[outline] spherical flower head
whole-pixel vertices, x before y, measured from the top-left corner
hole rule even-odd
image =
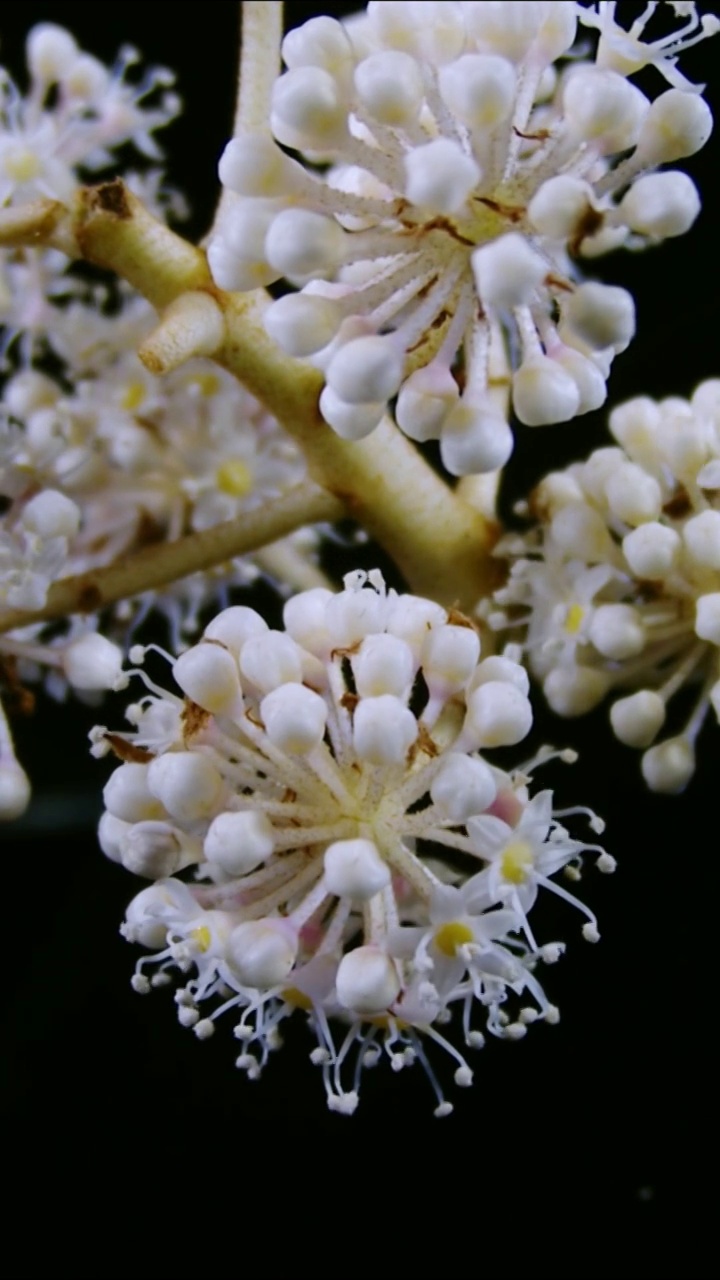
[[[541,680],[550,707],[561,716],[584,715],[613,691],[610,719],[614,733],[623,744],[644,750],[642,776],[653,791],[680,792],[695,771],[695,742],[707,714],[720,708],[717,691],[720,674],[720,380],[701,383],[688,401],[674,396],[659,402],[641,396],[614,409],[609,426],[617,444],[594,451],[586,461],[546,477],[531,498],[530,508],[539,521],[524,537],[507,538],[498,549],[511,559],[508,581],[495,597],[498,608],[489,621],[500,629],[513,626],[521,607],[524,613],[523,636],[530,667]],[[671,697],[686,684],[697,684],[700,691],[682,732],[659,742]]]
[[[158,884],[131,903],[124,932],[156,953],[139,961],[132,984],[143,992],[174,967],[188,976],[178,999],[180,1021],[206,1039],[221,1011],[236,1010],[241,1067],[254,1079],[279,1041],[277,1024],[295,1009],[305,1010],[319,1042],[312,1059],[321,1066],[330,1108],[349,1113],[357,1103],[357,1081],[375,1036],[383,1041],[395,1070],[424,1057],[420,1037],[433,1039],[455,1058],[457,1083],[469,1083],[472,1075],[461,1053],[438,1030],[456,1004],[462,1005],[466,1044],[476,1048],[483,1038],[471,1020],[483,1017],[492,1035],[520,1037],[503,1007],[509,998],[530,1000],[541,1018],[551,1009],[533,972],[539,955],[527,917],[540,887],[554,888],[553,875],[592,847],[570,839],[553,817],[550,792],[530,801],[527,786],[533,763],[514,774],[481,753],[518,744],[532,722],[526,674],[510,655],[482,657],[479,635],[471,619],[421,598],[388,591],[379,572],[348,574],[343,591],[309,590],[287,602],[284,631],[270,629],[253,610],[237,606],[216,615],[200,642],[175,661],[173,671],[181,692],[161,696],[153,683],[152,720],[164,704],[175,727],[163,741],[133,708],[134,733],[93,735],[120,750],[123,761],[105,786],[100,842],[106,855]],[[359,1053],[352,1088],[346,1088],[340,1068],[354,1042]],[[222,1002],[203,1017],[200,1005],[223,992]],[[450,1107],[436,1084],[438,1115]],[[330,1026],[345,1024],[339,1050]],[[195,878],[183,884],[176,875],[191,868]],[[593,913],[571,898],[594,928]]]
[[[347,441],[370,435],[397,396],[397,423],[414,440],[440,439],[443,465],[454,476],[494,471],[508,459],[512,434],[488,395],[490,371],[511,364],[514,415],[527,426],[566,421],[601,405],[612,358],[630,343],[636,326],[633,299],[624,289],[578,280],[574,260],[629,245],[635,248],[685,233],[699,213],[699,197],[690,179],[677,171],[651,172],[698,149],[709,134],[711,115],[703,99],[676,69],[678,54],[718,25],[694,15],[677,35],[649,44],[644,39],[645,15],[626,31],[615,22],[615,5],[507,4],[368,5],[366,14],[345,23],[326,17],[311,20],[285,37],[285,69],[273,86],[269,132],[233,137],[219,165],[222,182],[238,195],[210,245],[210,260],[218,285],[244,290],[285,277],[298,288],[270,305],[264,318],[269,335],[292,356],[314,358],[327,377],[319,408],[327,424]],[[652,100],[628,79],[649,64],[657,65],[673,85]],[[573,50],[578,20],[600,31],[595,51]],[[301,159],[291,159],[279,146],[293,148]],[[317,161],[330,162],[326,173],[318,174]]]

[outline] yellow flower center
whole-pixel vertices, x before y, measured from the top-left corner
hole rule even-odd
[[[444,924],[437,929],[434,936],[434,941],[437,948],[441,953],[449,957],[454,957],[461,946],[473,941],[473,934],[471,928],[466,924],[460,921],[452,921]]]
[[[210,397],[216,394],[220,389],[220,379],[215,373],[194,374],[188,381],[188,385],[193,386],[197,386],[203,396]]]
[[[580,604],[574,603],[568,607],[565,622],[565,629],[569,634],[574,635],[578,632],[582,624],[585,612],[584,608]]]
[[[502,856],[500,865],[503,878],[510,883],[518,885],[523,884],[526,880],[533,867],[533,859],[531,847],[525,842],[519,841],[509,845],[505,850]]]
[[[242,497],[251,491],[253,483],[252,472],[245,462],[237,458],[227,460],[218,467],[216,474],[216,481],[219,491],[234,497]]]
[[[120,401],[120,407],[131,412],[139,407],[146,397],[146,388],[143,382],[137,380],[129,382]]]
[[[197,947],[201,953],[205,953],[210,948],[211,942],[211,936],[210,931],[205,924],[196,928],[191,931],[191,936]]]
[[[22,147],[18,147],[6,153],[4,161],[5,172],[10,180],[19,183],[23,183],[31,181],[37,177],[41,170],[40,160],[32,150]]]

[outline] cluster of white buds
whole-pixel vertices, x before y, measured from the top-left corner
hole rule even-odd
[[[393,399],[398,426],[415,441],[439,439],[443,465],[455,476],[492,471],[508,461],[513,437],[492,389],[512,356],[512,402],[517,419],[529,426],[566,421],[603,404],[611,361],[634,337],[633,297],[622,288],[579,280],[575,262],[625,246],[635,248],[685,233],[696,218],[701,202],[691,178],[675,169],[655,172],[701,149],[711,132],[712,116],[699,91],[684,80],[675,65],[679,51],[720,27],[713,17],[698,23],[694,4],[666,6],[690,20],[677,36],[646,44],[642,37],[648,13],[626,32],[615,23],[614,4],[592,9],[564,0],[500,3],[369,3],[366,13],[344,22],[321,16],[290,32],[282,45],[287,69],[274,84],[269,130],[235,137],[219,163],[222,182],[241,198],[231,203],[208,252],[215,279],[224,288],[243,291],[286,278],[300,290],[279,299],[265,313],[267,332],[292,356],[313,358],[326,376],[320,406],[325,421],[345,439],[359,439],[374,430]],[[673,85],[652,100],[627,78],[651,62]],[[573,50],[578,22],[602,30],[596,54]],[[288,156],[286,147],[298,151],[307,164]]]
[[[561,716],[578,716],[598,704],[611,689],[623,692],[609,712],[613,730],[622,743],[643,749],[642,773],[653,791],[680,792],[695,771],[695,741],[710,707],[720,716],[720,379],[701,383],[689,401],[674,396],[659,402],[641,396],[616,408],[608,421],[617,445],[596,450],[587,461],[546,476],[531,499],[530,509],[541,521],[526,537],[507,537],[497,551],[515,557],[507,585],[495,596],[500,609],[489,617],[500,628],[522,623],[526,630],[525,649],[531,670],[540,677],[550,706]],[[687,682],[699,684],[698,698],[683,728],[658,742],[669,701]]]
[[[144,156],[156,160],[161,154],[151,134],[177,116],[180,104],[176,94],[164,91],[173,83],[174,75],[164,68],[151,69],[138,84],[129,83],[125,73],[139,61],[139,54],[131,47],[122,48],[112,69],[79,48],[72,34],[56,24],[46,23],[34,27],[28,35],[26,49],[29,89],[24,98],[4,68],[0,72],[0,206],[45,197],[67,202],[76,188],[78,167],[94,173],[111,163],[111,150],[129,142]]]
[[[600,870],[613,870],[613,860],[598,847],[570,838],[547,790],[529,798],[529,771],[552,754],[548,749],[515,773],[487,761],[485,751],[519,744],[532,726],[527,674],[508,653],[481,659],[479,635],[467,618],[420,597],[387,591],[379,572],[348,574],[343,592],[312,589],[286,602],[283,630],[271,630],[254,610],[236,605],[216,615],[197,644],[172,661],[180,696],[162,690],[139,668],[149,693],[127,711],[135,730],[119,735],[98,726],[92,734],[96,756],[113,749],[123,761],[106,784],[99,837],[106,855],[155,882],[130,903],[123,933],[156,953],[139,960],[132,984],[140,993],[167,983],[174,968],[191,976],[176,996],[180,1021],[205,1039],[226,1010],[240,1015],[234,1032],[242,1047],[236,1064],[254,1080],[280,1039],[278,1024],[297,1008],[305,1011],[319,1043],[310,1056],[322,1069],[330,1108],[348,1114],[356,1108],[360,1073],[386,1052],[394,1070],[420,1060],[437,1095],[436,1115],[450,1113],[425,1051],[434,1042],[454,1059],[456,1084],[469,1085],[473,1075],[462,1053],[439,1030],[458,1006],[465,1045],[482,1046],[478,1017],[492,1035],[518,1040],[533,1020],[558,1020],[535,973],[539,965],[559,958],[562,943],[537,944],[528,916],[541,888],[559,895],[583,912],[585,939],[599,938],[594,914],[553,879],[563,869],[576,880],[584,852],[596,851]],[[348,1089],[342,1079],[350,1050],[356,1058]],[[339,1048],[327,1019],[342,1027]],[[597,833],[603,824],[587,809],[585,813]],[[145,658],[138,646],[130,661]]]

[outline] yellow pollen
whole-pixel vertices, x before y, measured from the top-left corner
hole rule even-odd
[[[454,921],[443,924],[435,933],[434,941],[437,948],[441,953],[449,957],[454,957],[461,946],[473,941],[473,933],[469,926],[459,921]]]
[[[505,850],[501,859],[501,872],[504,879],[510,883],[519,885],[524,883],[533,865],[532,848],[525,842],[520,841],[510,844]]]
[[[287,987],[282,992],[282,997],[286,1002],[294,1007],[307,1011],[312,1010],[312,1002],[307,995],[295,987]]]
[[[4,165],[6,175],[13,181],[20,183],[29,182],[38,176],[41,170],[41,166],[38,156],[28,148],[18,147],[5,154]]]
[[[120,407],[128,411],[132,411],[139,407],[146,398],[146,387],[141,381],[137,380],[128,384],[122,397],[120,403]]]
[[[253,477],[248,465],[240,459],[228,459],[218,467],[216,474],[216,481],[219,491],[234,497],[243,497],[252,489]]]
[[[208,950],[211,944],[211,936],[210,931],[207,926],[203,925],[196,928],[191,931],[191,936],[200,951],[204,953]]]
[[[197,387],[203,396],[210,397],[216,394],[220,389],[220,380],[216,374],[212,373],[194,374],[189,380],[189,385]]]
[[[565,623],[565,629],[568,633],[573,635],[578,632],[582,623],[584,617],[585,611],[581,605],[575,603],[568,607]]]

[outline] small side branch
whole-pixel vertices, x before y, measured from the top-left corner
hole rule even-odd
[[[0,632],[78,613],[92,613],[118,601],[164,586],[196,572],[208,570],[239,556],[276,542],[296,529],[310,524],[338,520],[344,513],[342,504],[311,482],[297,487],[274,502],[237,518],[171,542],[150,546],[111,565],[61,580],[51,587],[44,608],[33,611],[13,610],[0,615]]]

